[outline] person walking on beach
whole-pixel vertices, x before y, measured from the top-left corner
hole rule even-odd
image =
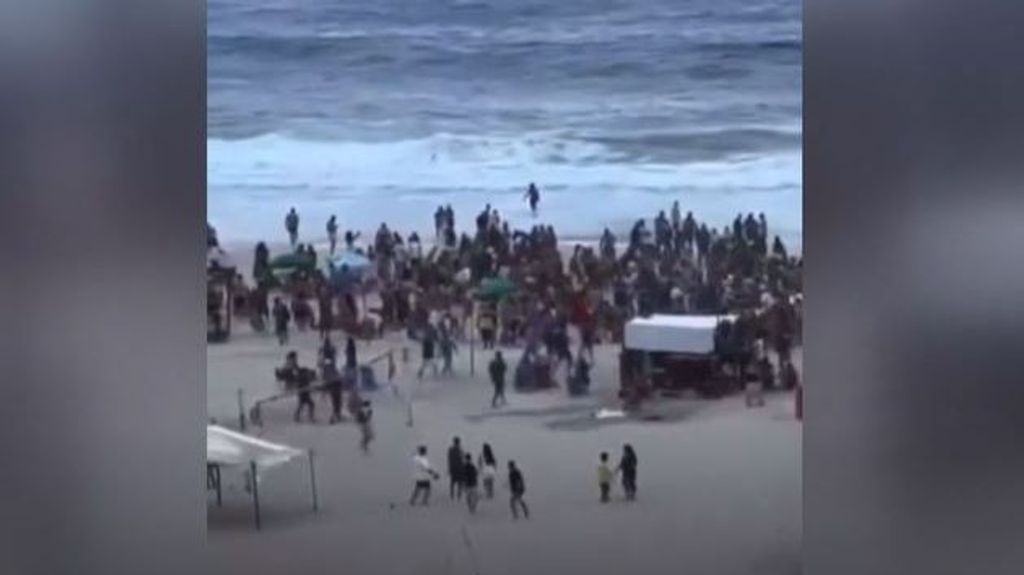
[[[627,499],[631,501],[635,500],[637,487],[636,484],[636,479],[638,460],[634,450],[630,444],[625,444],[623,448],[623,452],[618,466],[618,470],[621,474],[623,488]]]
[[[540,193],[535,183],[531,182],[524,196],[529,202],[532,215],[536,218],[540,197]]]
[[[505,379],[507,371],[507,366],[500,351],[496,351],[494,357],[488,367],[489,374],[494,388],[494,393],[492,399],[492,408],[497,408],[500,402],[502,406],[507,404],[507,400],[505,396]]]
[[[335,215],[332,214],[326,224],[326,229],[329,241],[329,252],[332,256],[335,252],[339,230]]]
[[[294,415],[294,421],[299,422],[301,418],[301,414],[304,408],[308,411],[308,418],[311,423],[315,422],[314,414],[315,410],[315,405],[312,399],[311,390],[312,381],[315,377],[315,372],[299,367],[297,363],[296,353],[293,351],[288,353],[288,363],[294,366],[292,373],[293,383],[297,391],[297,406]]]
[[[298,238],[299,218],[295,208],[293,206],[285,217],[285,226],[289,237],[290,247],[295,248]]]
[[[413,460],[414,468],[413,467],[414,489],[410,501],[410,506],[415,506],[417,501],[422,493],[422,505],[428,507],[432,481],[439,478],[439,474],[433,469],[427,456],[427,447],[420,445]]]
[[[490,308],[486,308],[481,311],[477,321],[482,343],[483,350],[493,349],[495,344],[496,327],[497,321],[494,313]]]
[[[365,453],[369,453],[369,446],[374,438],[374,434],[372,426],[372,421],[373,411],[369,400],[363,400],[356,414],[356,420],[360,430],[361,435],[360,448]]]
[[[479,458],[478,463],[484,489],[485,497],[489,500],[493,499],[494,495],[494,484],[497,472],[497,468],[496,459],[489,443],[484,443],[482,447],[482,451]]]
[[[279,297],[275,297],[272,310],[275,326],[275,334],[278,338],[280,346],[287,345],[289,337],[288,328],[291,319],[291,314],[287,307]]]
[[[609,498],[612,480],[614,476],[614,472],[608,462],[609,457],[607,452],[600,453],[600,461],[597,470],[598,482],[600,490],[600,501],[605,504],[610,500]]]
[[[351,336],[347,338],[345,354],[346,358],[345,368],[349,370],[356,370],[358,366],[357,361],[357,356],[356,345],[354,340]]]
[[[321,338],[328,339],[334,323],[333,300],[329,289],[322,287],[319,292],[317,297],[318,309],[317,327]]]
[[[518,508],[521,508],[525,518],[529,519],[529,509],[524,499],[525,491],[525,483],[523,475],[513,460],[508,461],[508,481],[511,494],[510,505],[514,519],[518,520]]]
[[[455,437],[447,452],[448,471],[450,483],[450,488],[449,490],[451,499],[460,499],[462,494],[462,476],[464,457],[459,438]]]
[[[441,374],[451,376],[454,374],[452,364],[453,360],[453,356],[457,351],[457,345],[455,340],[448,329],[442,329],[439,345],[443,362]]]
[[[335,424],[342,420],[342,416],[341,412],[342,406],[343,383],[341,374],[337,368],[334,357],[323,359],[322,373],[322,377],[331,405],[331,415],[329,419],[329,424]]]
[[[477,467],[475,466],[471,455],[466,453],[462,471],[462,481],[467,505],[471,514],[475,514],[476,509],[479,497],[478,490],[478,479],[479,473]]]
[[[438,369],[435,357],[436,353],[436,337],[435,330],[433,326],[428,325],[423,337],[422,348],[422,363],[418,373],[418,378],[422,379],[425,371],[428,365],[432,368],[435,379],[438,375]]]

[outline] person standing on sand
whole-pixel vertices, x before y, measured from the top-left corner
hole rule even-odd
[[[272,313],[275,325],[275,334],[278,338],[279,344],[283,346],[288,343],[289,336],[288,329],[289,322],[291,321],[291,314],[279,297],[275,297],[273,305]]]
[[[606,504],[609,500],[611,484],[614,474],[612,469],[608,462],[608,453],[603,451],[600,455],[600,461],[597,470],[598,482],[600,490],[600,501]]]
[[[326,286],[322,286],[317,296],[318,308],[318,314],[317,323],[320,337],[326,340],[328,339],[334,323],[333,312],[333,299],[329,290]]]
[[[474,463],[471,455],[467,453],[465,456],[462,472],[462,482],[468,508],[471,514],[475,514],[476,509],[479,497],[478,490],[478,470]]]
[[[462,474],[464,458],[464,454],[461,447],[459,438],[455,437],[447,452],[448,471],[450,483],[450,497],[452,500],[461,498],[462,492]]]
[[[511,492],[510,505],[514,519],[518,520],[518,512],[517,507],[522,509],[525,518],[529,519],[529,510],[524,499],[525,491],[525,484],[524,477],[514,461],[510,460],[508,464],[509,475],[508,476],[509,487]]]
[[[454,374],[452,364],[453,360],[453,356],[457,351],[457,344],[451,334],[450,329],[442,329],[439,344],[443,362],[441,374],[451,376]]]
[[[441,206],[438,207],[434,214],[435,232],[435,243],[439,242],[446,227],[446,210]]]
[[[369,446],[374,438],[374,434],[372,426],[372,418],[373,414],[371,404],[369,400],[363,400],[356,414],[356,420],[361,433],[360,449],[365,453],[369,453]]]
[[[507,371],[507,365],[504,360],[501,351],[497,351],[493,359],[490,363],[488,367],[489,374],[494,388],[494,393],[492,399],[492,408],[497,408],[500,400],[501,405],[506,405],[507,401],[505,394],[505,379]]]
[[[335,215],[332,214],[326,224],[326,229],[329,241],[329,252],[332,256],[335,252],[339,230]]]
[[[540,197],[540,193],[535,183],[531,182],[524,196],[529,202],[532,215],[536,218]]]
[[[630,444],[625,444],[623,448],[623,453],[618,466],[618,470],[621,474],[623,487],[627,500],[635,500],[637,487],[636,486],[636,479],[638,460],[634,450]]]
[[[494,493],[494,482],[496,477],[497,471],[496,459],[489,443],[483,443],[482,450],[478,462],[484,488],[485,495],[488,500],[493,499]]]
[[[413,460],[414,466],[413,472],[414,484],[414,489],[410,501],[410,506],[415,506],[421,493],[423,506],[429,506],[429,500],[431,489],[431,482],[439,478],[439,474],[433,469],[427,457],[427,447],[420,445]]]
[[[285,217],[285,227],[289,237],[290,247],[295,248],[298,238],[299,218],[295,208],[293,206]]]
[[[422,363],[418,373],[418,378],[422,379],[425,371],[428,365],[432,368],[435,379],[438,375],[438,369],[435,357],[436,353],[436,336],[435,329],[432,325],[428,324],[427,328],[424,333],[422,345]]]
[[[347,339],[345,352],[346,358],[345,368],[350,370],[354,370],[358,368],[356,345],[354,340],[350,335]]]

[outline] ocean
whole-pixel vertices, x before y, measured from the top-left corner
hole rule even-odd
[[[382,221],[402,231],[432,232],[435,206],[450,203],[456,210],[458,228],[467,229],[487,202],[518,227],[550,222],[565,237],[595,237],[606,225],[619,232],[679,200],[682,209],[719,227],[727,224],[740,212],[765,212],[772,230],[798,249],[801,243],[801,7],[799,0],[479,0],[208,0],[208,217],[224,241],[284,240],[283,214],[294,205],[300,213],[302,241],[322,241],[328,216],[336,213],[342,229],[374,230]],[[532,219],[522,193],[532,180],[543,192],[539,217]]]

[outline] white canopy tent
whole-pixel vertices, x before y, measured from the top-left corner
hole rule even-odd
[[[251,475],[251,486],[257,530],[261,527],[258,486],[258,470],[276,467],[301,456],[308,456],[313,503],[313,509],[317,512],[318,506],[313,450],[306,451],[243,434],[217,425],[207,425],[207,459],[208,485],[216,490],[218,507],[221,503],[221,469],[225,467],[246,467]]]

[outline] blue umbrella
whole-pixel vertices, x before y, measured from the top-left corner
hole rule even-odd
[[[340,287],[348,287],[352,284],[360,282],[370,270],[372,267],[372,262],[365,256],[353,251],[347,251],[331,257],[327,259],[327,274],[331,281]]]

